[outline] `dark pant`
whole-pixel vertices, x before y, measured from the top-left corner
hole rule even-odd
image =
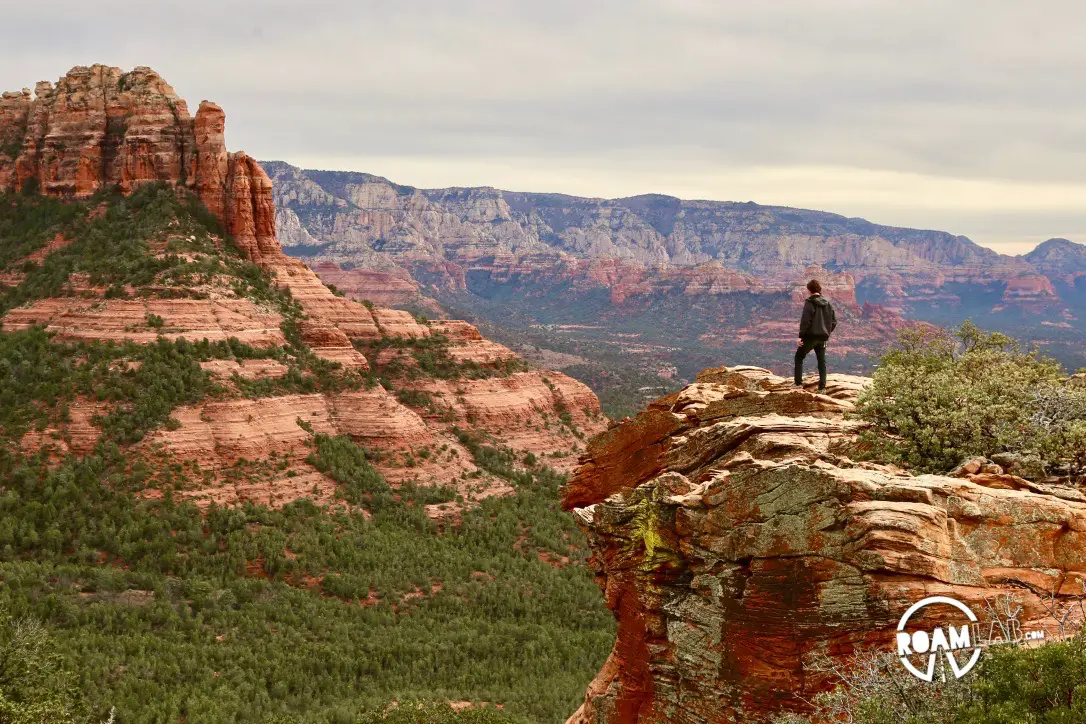
[[[804,360],[813,348],[816,354],[819,377],[819,388],[824,389],[826,385],[827,368],[825,358],[825,340],[810,339],[804,340],[802,345],[798,347],[795,356],[795,369],[794,373],[796,385],[802,385],[803,366]]]

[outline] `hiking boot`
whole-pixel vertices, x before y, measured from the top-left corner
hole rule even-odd
[[[821,387],[817,388],[817,393],[820,394],[825,394],[826,392],[826,388],[824,387]]]

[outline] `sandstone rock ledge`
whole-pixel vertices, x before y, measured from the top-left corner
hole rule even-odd
[[[892,650],[896,621],[911,604],[930,595],[951,595],[983,616],[986,601],[1007,593],[1024,606],[1019,618],[1025,630],[1057,632],[1041,601],[1052,594],[1081,594],[1086,576],[1086,497],[1076,490],[1033,485],[1027,490],[995,474],[965,479],[929,475],[913,476],[897,468],[853,461],[845,455],[860,423],[844,419],[866,379],[833,375],[827,395],[793,389],[790,382],[757,368],[705,370],[694,383],[594,439],[565,491],[564,506],[573,512],[594,550],[590,564],[619,625],[616,647],[569,722],[758,722],[781,710],[805,711],[809,699],[832,683],[810,665],[819,655],[844,659],[859,650]]]

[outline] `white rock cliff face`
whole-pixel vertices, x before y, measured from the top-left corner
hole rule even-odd
[[[913,303],[961,303],[947,285],[973,285],[1008,291],[1004,302],[1015,309],[1054,313],[1067,306],[1049,280],[1061,275],[1051,264],[1035,266],[1026,258],[1002,256],[963,237],[940,232],[888,227],[826,213],[746,203],[691,201],[652,195],[615,200],[589,199],[559,195],[509,192],[490,188],[414,189],[369,174],[305,171],[280,163],[270,163],[278,207],[295,211],[304,227],[321,248],[308,251],[315,260],[374,264],[373,251],[406,268],[452,264],[469,270],[478,265],[502,267],[523,265],[553,269],[576,261],[618,259],[666,277],[676,269],[715,262],[771,288],[796,281],[810,269],[849,271],[856,283],[877,289],[888,307],[901,310]],[[1072,252],[1086,258],[1081,245],[1071,244]],[[290,216],[282,216],[283,225],[295,223]]]

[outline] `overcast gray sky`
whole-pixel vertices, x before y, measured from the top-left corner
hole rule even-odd
[[[302,166],[369,171],[414,186],[478,185],[612,197],[648,192],[819,208],[884,223],[946,229],[1011,254],[1055,235],[1086,243],[1086,3],[1069,0],[742,0],[325,0],[314,2],[55,0],[37,3],[0,0],[0,89],[15,89],[56,78],[76,64],[151,65],[194,107],[206,97],[226,108],[229,147]]]

